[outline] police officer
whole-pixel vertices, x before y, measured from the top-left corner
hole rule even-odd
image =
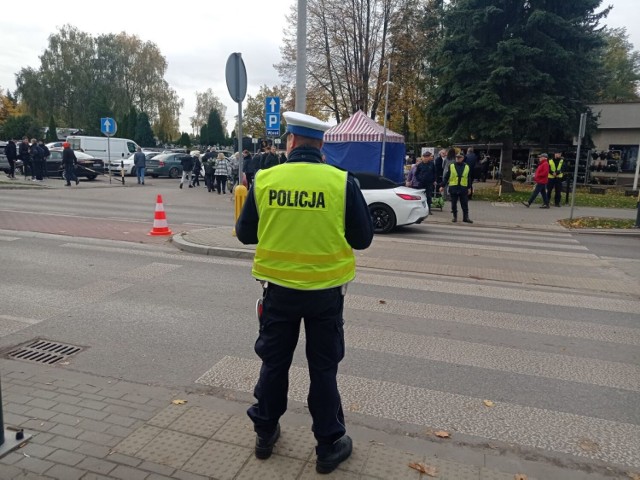
[[[472,184],[472,179],[469,166],[465,161],[465,156],[461,153],[457,153],[455,163],[450,164],[448,170],[444,173],[443,186],[439,189],[442,193],[447,185],[451,200],[451,205],[453,217],[452,222],[457,222],[457,203],[459,199],[463,214],[463,222],[472,224],[474,222],[469,218],[468,200],[468,196],[471,192]]]
[[[561,206],[562,185],[564,178],[564,174],[563,170],[564,164],[564,160],[560,152],[556,152],[553,159],[549,159],[549,169],[547,189],[547,197],[549,202],[551,201],[552,193],[555,187],[554,205],[557,207]]]
[[[321,151],[323,136],[329,125],[312,116],[286,111],[283,115],[287,123],[287,163],[258,171],[236,226],[236,235],[243,244],[257,244],[252,273],[265,286],[259,318],[260,328],[255,350],[262,361],[260,376],[254,392],[257,402],[247,410],[257,434],[255,452],[257,459],[269,458],[280,435],[279,419],[287,409],[288,374],[298,339],[301,319],[305,321],[306,351],[310,376],[309,409],[313,419],[313,431],[316,439],[317,473],[329,473],[352,454],[352,442],[346,431],[343,411],[337,385],[338,365],[344,355],[343,302],[346,286],[355,276],[355,258],[351,248],[366,249],[373,239],[373,226],[366,202],[354,178],[345,171],[323,163]]]

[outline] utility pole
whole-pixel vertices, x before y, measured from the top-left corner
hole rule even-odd
[[[297,50],[296,81],[295,104],[295,111],[301,113],[306,113],[306,71],[307,57],[306,53],[307,7],[307,0],[298,0],[297,38]]]

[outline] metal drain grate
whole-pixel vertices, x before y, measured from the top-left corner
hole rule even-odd
[[[8,358],[50,365],[56,364],[81,351],[83,347],[74,346],[46,340],[36,340],[19,347],[9,352]]]

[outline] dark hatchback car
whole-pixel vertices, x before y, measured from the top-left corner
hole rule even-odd
[[[147,160],[146,165],[145,174],[156,178],[160,176],[167,176],[170,178],[177,178],[182,176],[182,170],[181,159],[190,155],[179,153],[164,153]]]

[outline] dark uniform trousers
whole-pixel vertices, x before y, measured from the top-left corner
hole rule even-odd
[[[269,284],[264,294],[259,336],[255,345],[255,351],[262,361],[259,380],[253,393],[258,402],[249,408],[247,413],[254,423],[256,433],[262,437],[269,437],[275,430],[279,419],[287,410],[287,399],[289,370],[297,343],[302,318],[304,319],[306,342],[306,354],[309,368],[310,386],[308,397],[308,406],[313,419],[313,429],[319,448],[332,444],[346,433],[343,411],[337,385],[338,364],[344,357],[344,346],[343,311],[344,299],[340,287],[322,290],[296,290]]]
[[[467,187],[453,187],[449,186],[449,192],[451,199],[451,210],[454,217],[457,217],[458,210],[457,209],[457,204],[458,200],[459,200],[463,214],[463,218],[465,219],[469,218],[468,199],[468,191]]]
[[[551,201],[552,195],[555,187],[555,193],[554,204],[558,206],[561,204],[562,186],[563,178],[549,178],[547,188],[547,197],[549,202]]]

